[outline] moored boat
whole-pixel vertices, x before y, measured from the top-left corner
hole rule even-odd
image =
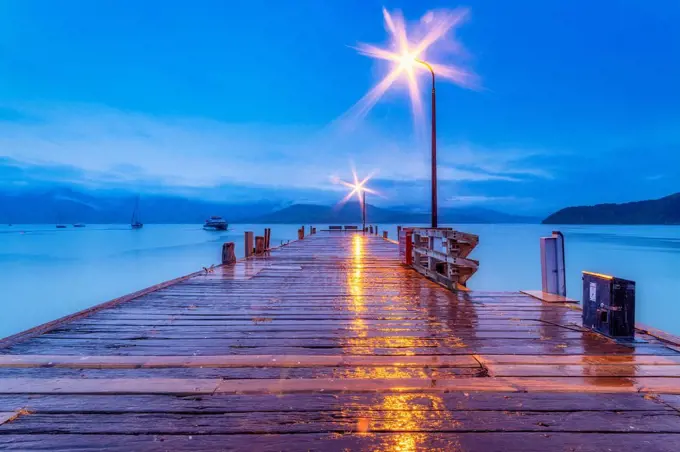
[[[143,224],[139,219],[139,196],[137,196],[131,220],[131,229],[139,229],[143,228]]]
[[[227,230],[228,225],[226,221],[222,217],[218,216],[212,216],[207,220],[205,222],[203,228],[207,230]]]

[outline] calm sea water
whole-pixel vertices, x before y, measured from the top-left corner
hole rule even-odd
[[[89,225],[85,228],[56,229],[53,225],[0,226],[0,338],[142,288],[198,270],[202,267],[219,262],[222,242],[235,241],[237,257],[243,256],[243,231],[262,232],[265,225],[234,225],[229,231],[219,232],[204,231],[199,225],[145,225],[143,229],[132,231],[125,225]],[[580,271],[587,270],[615,275],[637,281],[637,321],[680,335],[680,227],[652,226],[619,227],[609,226],[558,227],[538,225],[450,225],[460,230],[480,234],[480,244],[471,257],[480,260],[480,269],[469,284],[472,289],[501,290],[541,289],[539,237],[547,235],[555,228],[565,233],[568,280],[568,296],[581,300]],[[272,225],[272,244],[294,239],[298,225]],[[391,238],[396,238],[396,225],[381,225],[380,230],[387,229]]]

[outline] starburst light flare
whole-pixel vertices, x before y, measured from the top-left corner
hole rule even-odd
[[[360,181],[358,176],[356,170],[352,169],[353,182],[349,182],[342,180],[338,179],[337,182],[343,185],[352,189],[343,199],[338,202],[338,205],[342,205],[351,199],[355,194],[358,199],[361,206],[363,207],[363,193],[375,194],[378,195],[378,192],[370,188],[366,187],[366,183],[373,177],[374,173],[371,173]]]
[[[393,64],[387,75],[364,95],[348,112],[350,117],[362,120],[393,84],[403,78],[406,82],[408,89],[414,121],[418,123],[424,123],[424,114],[418,80],[418,71],[427,73],[428,69],[424,64],[425,60],[439,78],[448,80],[465,87],[472,87],[474,83],[474,76],[456,65],[434,62],[434,46],[437,42],[442,43],[453,34],[454,29],[462,24],[468,15],[468,10],[464,8],[452,10],[441,10],[428,12],[409,36],[404,18],[400,11],[390,12],[383,8],[385,27],[389,35],[389,44],[385,49],[370,44],[360,43],[354,48],[361,54],[376,59],[389,61]],[[449,48],[460,49],[457,45]],[[449,39],[449,44],[454,42]]]

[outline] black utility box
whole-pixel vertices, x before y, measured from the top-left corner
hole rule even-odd
[[[611,276],[588,272],[583,272],[583,326],[610,337],[618,339],[633,339],[635,326],[635,282]]]

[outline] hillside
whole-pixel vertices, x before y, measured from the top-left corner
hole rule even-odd
[[[136,195],[128,194],[114,195],[98,193],[85,193],[66,188],[50,190],[7,194],[0,193],[0,223],[33,224],[75,223],[79,222],[92,224],[96,223],[105,224],[126,223],[130,221]],[[147,195],[140,198],[140,220],[145,223],[203,223],[210,215],[222,215],[230,221],[236,221],[275,210],[281,205],[266,202],[243,204],[211,202],[170,195]]]
[[[253,217],[249,222],[256,223],[318,223],[337,224],[352,223],[357,224],[361,222],[361,210],[359,204],[354,201],[340,206],[327,206],[312,204],[296,204],[264,215]],[[447,223],[538,223],[536,219],[507,214],[486,209],[468,208],[440,208],[439,217],[440,222]],[[367,222],[372,223],[401,223],[426,224],[430,222],[430,213],[411,212],[382,208],[367,204]]]
[[[142,195],[140,202],[140,220],[144,223],[183,223],[200,224],[211,215],[221,215],[230,223],[248,223],[271,224],[277,223],[356,224],[361,223],[361,210],[358,202],[350,202],[343,205],[293,204],[282,208],[281,203],[267,202],[235,203],[204,200],[173,195]],[[129,193],[84,192],[66,188],[58,188],[50,190],[0,194],[0,223],[29,224],[79,223],[94,224],[129,223],[134,205],[136,195]],[[441,223],[537,223],[538,220],[475,207],[440,208],[439,217]],[[372,223],[426,224],[430,222],[430,212],[417,212],[396,208],[385,208],[367,205],[367,220]]]
[[[625,225],[648,224],[680,224],[680,192],[660,199],[625,203],[621,204],[601,204],[590,206],[569,207],[552,214],[543,220],[543,224],[616,224]]]
[[[295,204],[274,212],[252,218],[249,222],[256,223],[329,223],[358,223],[362,221],[361,209],[358,203],[350,202],[340,206],[328,206],[312,204]],[[428,215],[404,212],[380,208],[367,203],[367,220],[373,223],[411,222],[416,223],[428,221]]]

